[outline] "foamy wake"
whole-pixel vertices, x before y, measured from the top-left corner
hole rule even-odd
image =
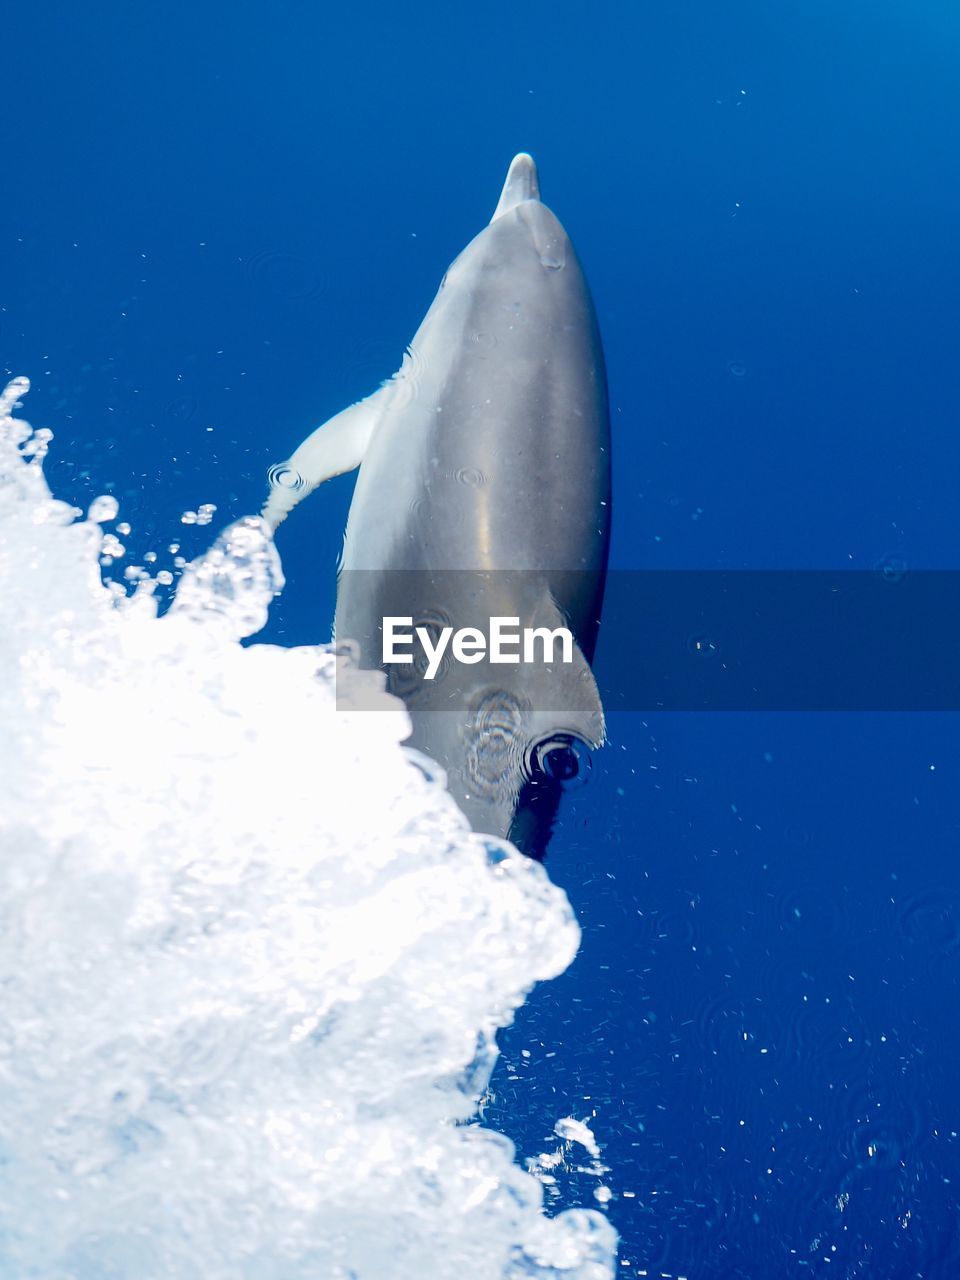
[[[577,1210],[545,1218],[540,1183],[515,1165],[510,1142],[473,1122],[493,1062],[495,1028],[508,1022],[533,982],[561,973],[575,954],[579,933],[566,899],[537,864],[470,834],[438,777],[401,749],[407,718],[384,693],[383,712],[337,712],[334,701],[335,654],[324,648],[241,647],[239,639],[260,629],[283,579],[275,547],[260,519],[241,520],[184,573],[173,609],[159,621],[149,579],[130,598],[101,584],[102,527],[50,496],[40,465],[49,438],[11,416],[27,382],[17,379],[0,399],[0,1276],[26,1280],[487,1280],[524,1277],[604,1280],[614,1274],[615,1233],[601,1213]]]

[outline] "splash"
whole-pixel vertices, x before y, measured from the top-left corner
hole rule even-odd
[[[385,691],[379,711],[336,711],[333,678],[346,659],[327,649],[240,645],[262,626],[283,574],[266,524],[252,517],[233,524],[185,573],[170,613],[158,619],[152,579],[142,578],[131,595],[100,580],[106,506],[83,515],[50,495],[40,465],[50,439],[12,416],[27,381],[17,379],[0,398],[0,979],[0,1276],[26,1280],[326,1280],[606,1280],[614,1274],[614,1232],[601,1214],[586,1209],[545,1217],[540,1182],[517,1167],[510,1142],[476,1124],[476,1105],[495,1060],[494,1031],[509,1022],[533,982],[561,973],[575,953],[579,934],[566,899],[536,863],[470,833],[435,769],[402,748],[407,718]],[[337,678],[367,689],[373,676],[341,670]]]
[[[611,1170],[602,1161],[600,1147],[592,1131],[587,1123],[569,1116],[557,1119],[553,1133],[563,1141],[561,1146],[527,1159],[525,1163],[527,1169],[544,1187],[548,1199],[555,1199],[559,1197],[558,1179],[555,1171],[567,1174],[572,1172],[593,1177],[598,1181],[592,1194],[598,1203],[606,1205],[613,1199],[613,1191],[601,1179]],[[573,1157],[573,1151],[576,1146],[582,1146],[590,1159],[587,1164],[576,1162]]]

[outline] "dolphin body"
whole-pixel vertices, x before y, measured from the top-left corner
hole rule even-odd
[[[610,431],[603,352],[591,297],[572,244],[556,217],[540,200],[537,170],[529,154],[512,161],[493,219],[452,263],[397,373],[370,397],[344,410],[307,437],[287,462],[271,469],[271,490],[262,515],[275,528],[299,500],[327,479],[360,466],[348,519],[338,581],[335,629],[337,641],[354,641],[362,669],[383,668],[382,633],[384,616],[407,616],[436,635],[442,625],[465,626],[496,615],[519,618],[521,625],[568,626],[576,640],[572,662],[458,667],[426,683],[422,666],[387,665],[388,687],[405,699],[412,720],[411,744],[444,767],[450,791],[476,831],[513,840],[524,852],[541,857],[552,830],[563,781],[577,770],[576,743],[599,747],[605,736],[602,706],[590,668],[598,628],[608,553],[610,506]]]

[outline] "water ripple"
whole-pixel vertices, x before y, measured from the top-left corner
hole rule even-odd
[[[266,249],[252,255],[245,260],[244,268],[252,283],[277,297],[299,300],[317,300],[327,291],[324,277],[312,263],[297,253],[282,250]]]

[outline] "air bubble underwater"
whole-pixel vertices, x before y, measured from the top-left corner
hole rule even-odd
[[[101,495],[91,503],[88,512],[88,520],[97,523],[105,523],[114,521],[119,513],[119,502],[113,495]]]
[[[9,655],[0,701],[0,976],[5,994],[0,1105],[0,1277],[96,1280],[347,1280],[609,1280],[615,1273],[615,1233],[600,1211],[583,1209],[545,1217],[542,1186],[516,1165],[509,1141],[477,1124],[477,1104],[496,1055],[494,1038],[535,982],[561,973],[574,956],[580,935],[566,898],[538,865],[503,846],[495,864],[431,770],[414,764],[402,746],[407,720],[384,692],[380,710],[339,714],[336,695],[351,678],[348,659],[327,648],[241,645],[263,622],[283,575],[268,527],[256,517],[235,521],[184,573],[173,608],[158,620],[154,599],[106,589],[97,565],[103,530],[51,496],[41,471],[23,452],[30,428],[10,416],[23,383],[0,395],[0,610],[0,654]]]

